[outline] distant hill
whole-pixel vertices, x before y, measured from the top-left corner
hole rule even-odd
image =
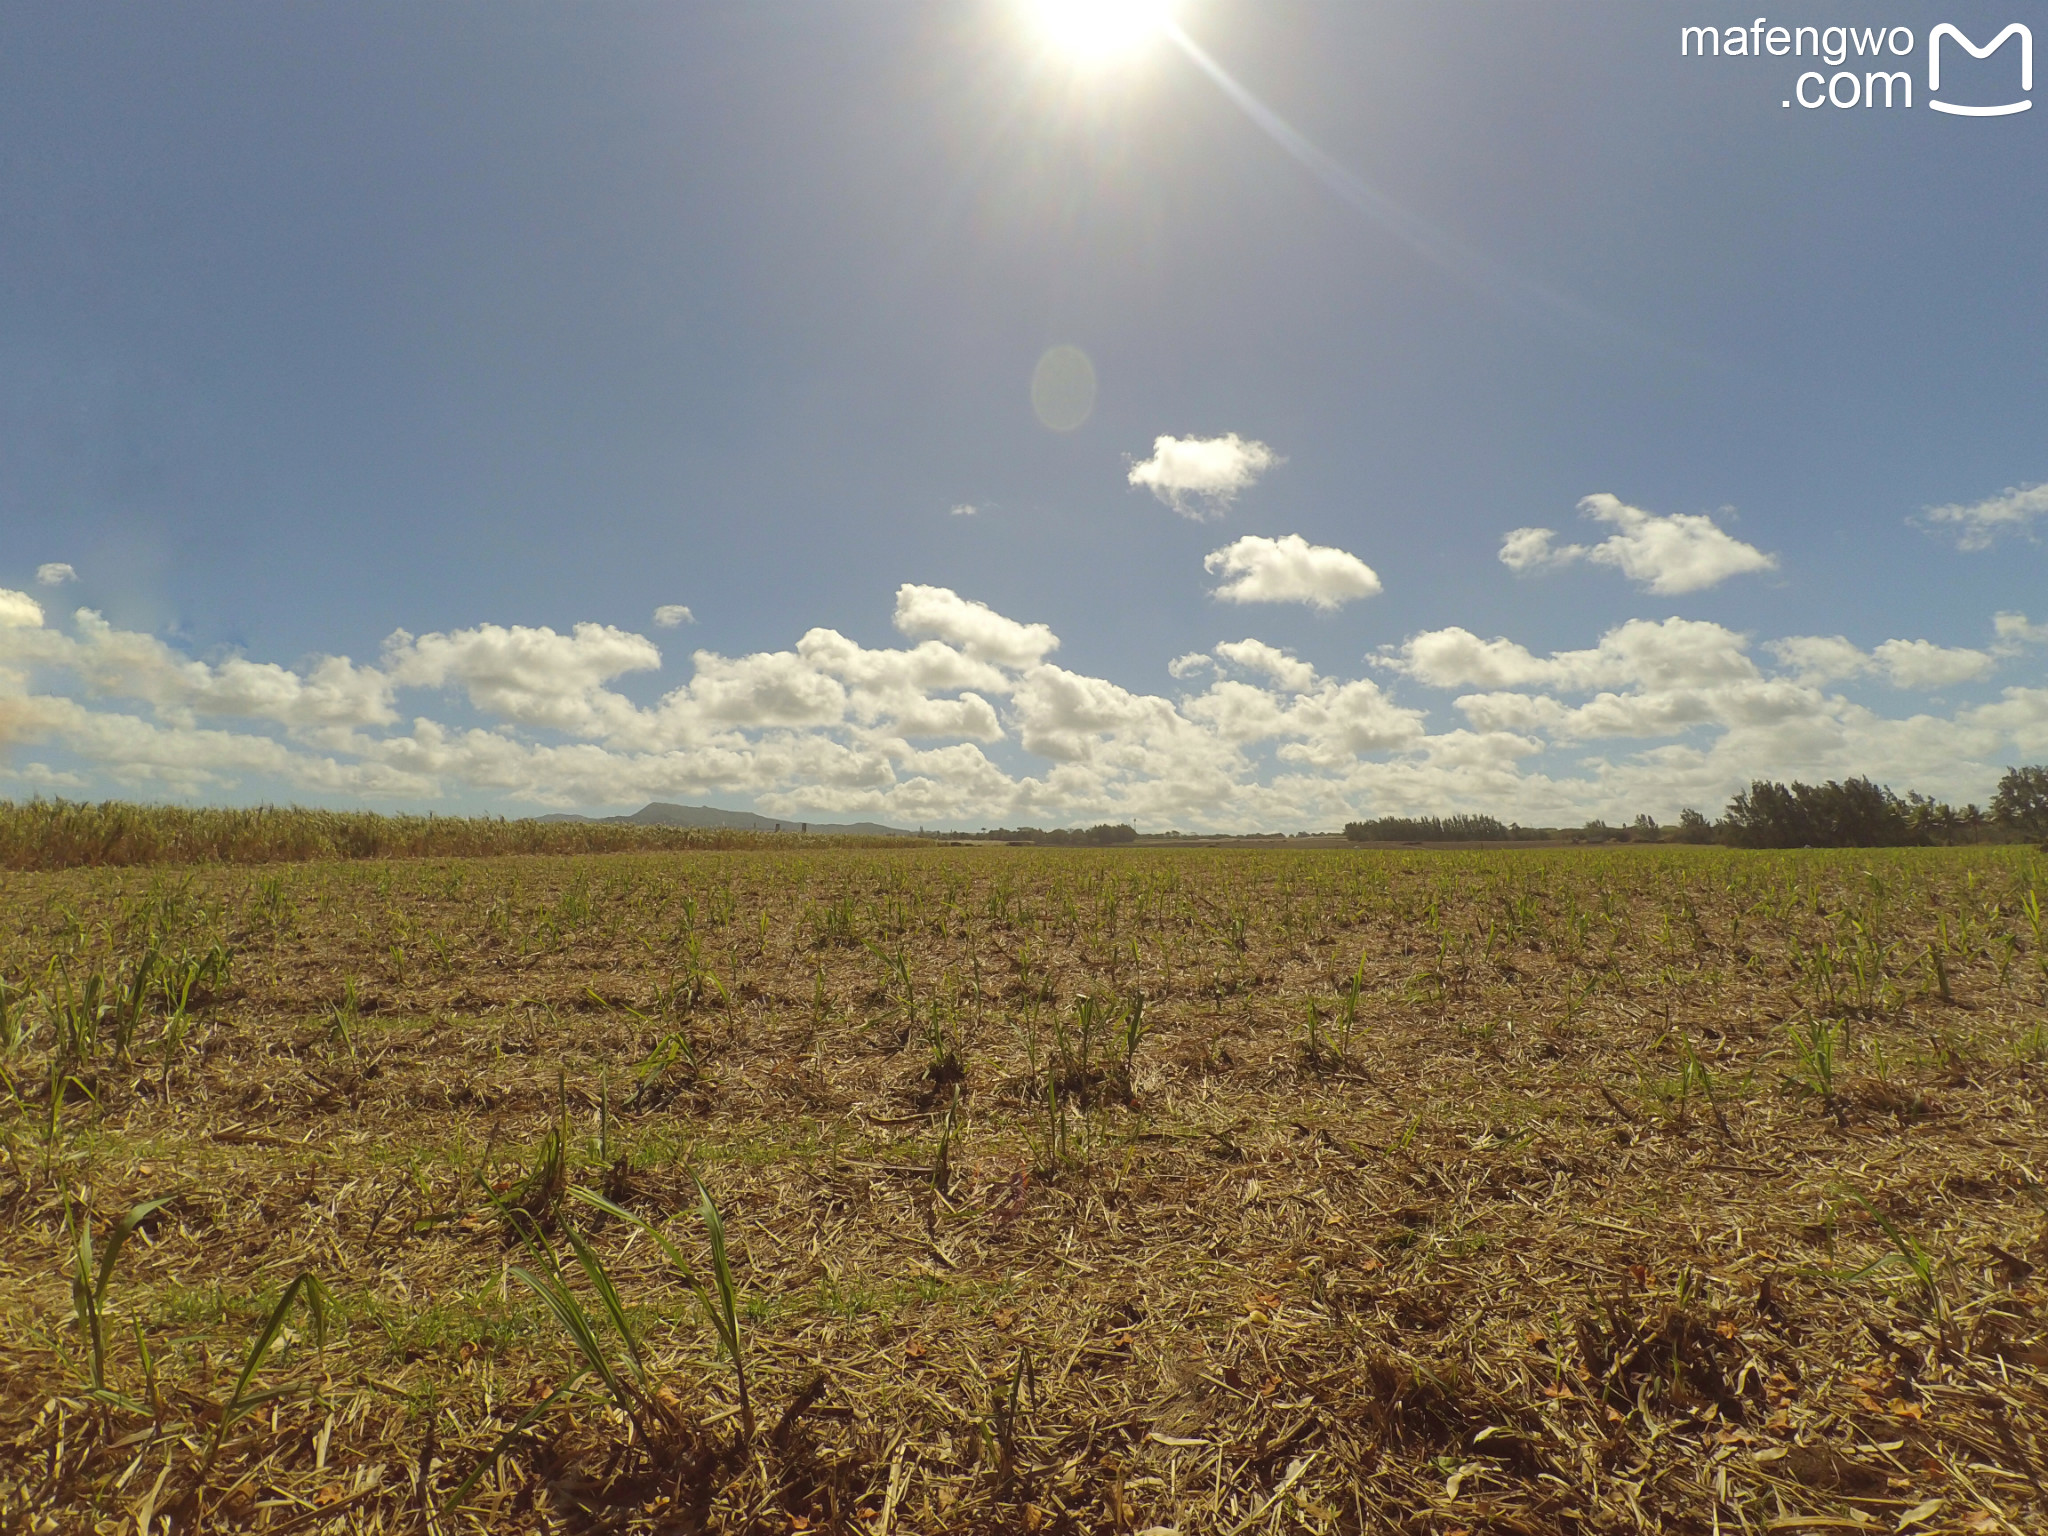
[[[542,822],[594,822],[698,828],[709,828],[877,836],[915,836],[915,832],[870,822],[835,823],[771,817],[704,806],[684,806],[654,801],[631,815],[596,818],[568,813],[554,813],[532,819]]]

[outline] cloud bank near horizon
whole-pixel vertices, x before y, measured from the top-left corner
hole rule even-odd
[[[745,800],[768,812],[858,815],[912,825],[1130,820],[1144,826],[1228,829],[1326,827],[1363,815],[1482,810],[1536,825],[1721,804],[1752,776],[1822,778],[1864,773],[1959,799],[1982,797],[2005,763],[2048,758],[2048,686],[2005,686],[1996,698],[1941,711],[1884,714],[1827,687],[1863,677],[1924,693],[1982,679],[2048,637],[2048,626],[2003,613],[1987,650],[1892,639],[1865,651],[1841,637],[1794,636],[1761,644],[1716,623],[1677,617],[1619,623],[1584,648],[1544,653],[1455,626],[1418,633],[1370,658],[1371,677],[1332,678],[1280,647],[1250,636],[1172,661],[1182,693],[1147,694],[1055,664],[1059,636],[945,588],[904,583],[895,596],[900,645],[870,649],[829,628],[811,628],[789,649],[735,656],[695,649],[686,679],[644,704],[620,689],[623,680],[664,670],[663,652],[649,637],[597,622],[557,630],[513,624],[390,636],[374,663],[326,656],[294,669],[238,656],[207,662],[83,608],[59,624],[28,593],[0,590],[0,793],[112,793],[183,797],[287,793],[414,805],[457,800],[591,808],[680,799]]]

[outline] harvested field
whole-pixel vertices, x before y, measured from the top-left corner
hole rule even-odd
[[[20,874],[0,876],[6,1162],[0,1180],[0,1530],[1137,1532],[2038,1531],[2048,1527],[2048,934],[2048,859],[2023,848],[1763,854],[1672,847],[1581,851],[794,849]]]

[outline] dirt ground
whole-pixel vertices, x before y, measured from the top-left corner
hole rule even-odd
[[[2048,1531],[2047,857],[2024,849],[1768,854],[1690,848],[1407,852],[1330,848],[757,851],[0,875],[0,1062],[9,1091],[0,1192],[0,1530],[1141,1532]]]

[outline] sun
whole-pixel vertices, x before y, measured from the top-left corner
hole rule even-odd
[[[1173,0],[1026,0],[1026,8],[1038,32],[1051,47],[1083,66],[1101,66],[1127,59],[1167,32],[1172,20]]]

